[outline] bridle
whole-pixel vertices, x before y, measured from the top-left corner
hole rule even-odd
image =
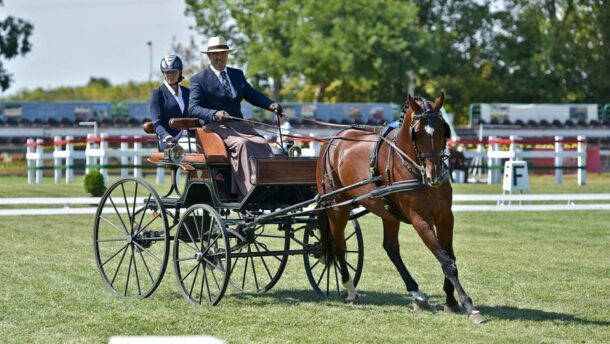
[[[432,130],[436,130],[436,118],[441,118],[441,125],[444,126],[445,122],[439,111],[434,111],[427,101],[423,100],[422,102],[425,108],[423,112],[419,114],[415,113],[415,109],[413,109],[411,122],[408,129],[409,137],[412,143],[416,156],[417,163],[423,182],[427,182],[425,164],[425,159],[433,159],[440,158],[442,171],[441,178],[441,183],[443,183],[449,178],[449,169],[445,161],[450,158],[446,151],[447,141],[447,133],[444,133],[443,145],[438,150],[434,144],[434,140],[431,141],[432,149],[428,152],[422,152],[417,142],[416,138],[415,127],[423,121],[421,120],[428,119],[428,125]],[[403,113],[403,117],[406,115],[407,109],[405,109]]]

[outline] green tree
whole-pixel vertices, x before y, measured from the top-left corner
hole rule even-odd
[[[290,62],[291,42],[292,33],[297,15],[294,1],[272,0],[253,1],[249,0],[186,0],[186,14],[194,17],[196,22],[195,30],[207,38],[212,36],[221,35],[239,48],[232,56],[234,62],[238,65],[247,65],[249,74],[258,86],[267,86],[267,79],[272,78],[273,99],[280,102],[282,83],[283,79],[289,76],[292,66]]]
[[[426,54],[425,46],[427,35],[418,22],[416,6],[405,1],[391,0],[338,0],[334,1],[320,0],[309,0],[301,3],[299,10],[299,26],[294,38],[291,57],[294,61],[298,71],[304,75],[308,83],[317,86],[314,100],[320,101],[325,99],[324,94],[333,85],[339,92],[338,101],[401,101],[405,99],[410,80],[409,71],[417,73],[423,67]],[[349,99],[353,89],[362,89],[365,99]]]
[[[376,99],[380,101],[404,99],[408,85],[408,71],[419,69],[423,32],[417,24],[416,7],[404,1],[394,0],[334,0],[267,0],[259,1],[237,0],[226,1],[186,0],[187,14],[195,17],[197,31],[207,37],[220,34],[229,39],[240,48],[235,55],[236,63],[248,66],[248,74],[261,84],[271,77],[274,98],[279,101],[283,82],[291,82],[291,88],[298,84],[304,89],[316,88],[311,100],[325,100],[324,91],[332,90],[335,101]],[[360,95],[365,95],[368,99],[353,99],[354,92]]]
[[[0,21],[0,88],[4,91],[9,87],[12,81],[12,75],[3,67],[3,60],[9,60],[19,55],[25,55],[30,51],[31,45],[29,38],[33,29],[33,25],[27,21],[11,16],[9,16]],[[3,6],[3,0],[0,0],[0,6]]]

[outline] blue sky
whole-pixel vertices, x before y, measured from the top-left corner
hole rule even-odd
[[[152,41],[152,68],[157,72],[159,62],[164,54],[170,51],[172,39],[175,35],[177,41],[187,45],[190,36],[194,36],[200,48],[205,45],[200,42],[204,39],[188,28],[194,24],[194,19],[184,16],[185,0],[4,0],[4,6],[0,8],[0,18],[13,15],[30,21],[34,26],[32,50],[24,57],[18,57],[7,62],[6,67],[13,76],[13,85],[4,93],[8,96],[23,88],[70,86],[85,85],[91,76],[108,78],[112,83],[123,83],[130,80],[139,81],[148,80],[150,66],[148,41]]]

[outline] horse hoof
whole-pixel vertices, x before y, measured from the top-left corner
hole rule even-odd
[[[476,311],[475,311],[469,315],[468,318],[469,321],[474,324],[480,324],[486,322],[487,320],[480,312]]]
[[[423,311],[431,311],[431,307],[427,300],[414,300],[412,303],[413,310],[418,312]]]
[[[355,298],[351,299],[346,299],[346,302],[350,304],[357,305],[359,305],[361,303],[361,299],[360,295],[357,295]]]
[[[445,304],[444,307],[444,312],[451,313],[458,313],[462,312],[462,309],[459,304],[452,305],[452,306]]]

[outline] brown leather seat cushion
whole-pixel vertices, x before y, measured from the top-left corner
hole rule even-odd
[[[183,162],[186,163],[202,163],[206,162],[206,160],[204,155],[199,153],[186,153]],[[150,161],[155,162],[160,162],[164,157],[164,153],[162,152],[153,152],[150,158]]]
[[[225,144],[221,137],[217,134],[213,132],[209,131],[204,128],[197,128],[195,136],[198,148],[203,146],[203,152],[205,156],[206,161],[210,163],[229,163],[229,157],[227,149]]]

